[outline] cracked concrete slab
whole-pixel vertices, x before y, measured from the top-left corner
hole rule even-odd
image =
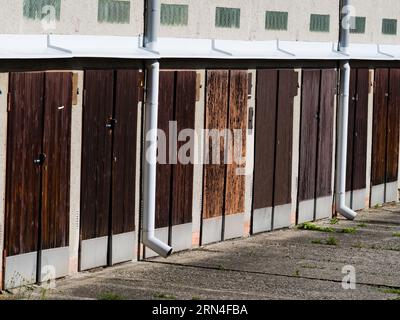
[[[400,206],[393,205],[381,208],[362,211],[354,222],[341,219],[337,221],[322,221],[314,225],[331,228],[330,232],[303,230],[296,228],[263,234],[248,238],[224,242],[177,254],[166,260],[159,258],[81,274],[76,277],[57,281],[57,288],[48,294],[49,299],[232,299],[396,299],[400,298],[400,236]],[[342,285],[343,275],[342,268],[349,265],[355,267],[357,284],[356,290],[343,290]]]

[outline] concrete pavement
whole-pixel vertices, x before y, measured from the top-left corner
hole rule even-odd
[[[105,300],[124,299],[296,299],[400,299],[400,206],[391,205],[385,207],[361,212],[355,221],[325,221],[309,225],[307,229],[319,229],[323,231],[294,229],[279,231],[212,245],[195,250],[176,254],[166,260],[158,258],[150,261],[122,265],[93,272],[83,273],[75,277],[57,281],[57,289],[35,296],[50,299],[101,299]],[[341,287],[344,275],[341,270],[346,266],[354,266],[356,273],[356,290],[345,290]]]

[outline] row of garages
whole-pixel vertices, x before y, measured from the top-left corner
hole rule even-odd
[[[143,69],[121,64],[117,69],[82,68],[78,71],[30,71],[4,73],[0,74],[0,164],[0,227],[0,248],[4,246],[2,264],[2,286],[9,288],[66,276],[76,272],[154,256],[153,252],[140,245],[142,167],[146,151],[143,146],[143,106],[146,86]],[[240,130],[244,142],[240,151],[244,162],[205,164],[201,162],[170,164],[176,155],[168,152],[168,161],[157,164],[156,237],[170,244],[177,252],[210,243],[288,227],[298,223],[331,217],[334,211],[336,136],[336,109],[338,98],[338,71],[335,63],[298,63],[277,68],[268,66],[245,68],[233,65],[203,65],[199,67],[186,62],[185,69],[179,69],[171,63],[166,64],[160,75],[159,128],[167,132],[167,141],[175,141],[180,148],[193,141],[193,158],[202,159],[208,144],[199,139],[179,139],[170,131],[171,120],[176,124],[177,134],[183,129],[192,129],[200,134],[203,129]],[[357,210],[398,199],[400,69],[360,65],[352,70],[348,149],[347,186],[349,206]],[[227,144],[222,138],[219,142],[222,158]]]

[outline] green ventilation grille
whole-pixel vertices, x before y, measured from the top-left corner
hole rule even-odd
[[[107,23],[126,24],[130,23],[130,1],[103,0],[99,0],[98,5],[98,22],[103,23]]]
[[[188,25],[188,5],[163,4],[161,4],[161,23],[162,25],[171,26],[184,26]]]
[[[310,31],[315,32],[329,32],[330,28],[330,15],[311,14],[310,23]]]
[[[40,20],[49,13],[47,11],[43,12],[43,9],[47,6],[51,6],[55,8],[56,18],[58,20],[60,20],[60,14],[61,0],[24,0],[23,5],[23,14],[25,18],[30,19],[36,20]]]
[[[365,33],[366,25],[366,17],[354,17],[352,18],[353,20],[354,26],[351,27],[355,27],[350,29],[350,33],[359,34],[363,34]]]
[[[215,23],[216,27],[223,28],[240,28],[240,9],[238,8],[233,8],[217,7],[216,10],[216,21]]]
[[[397,20],[395,19],[383,19],[382,22],[382,33],[386,35],[396,35],[397,33]]]
[[[287,30],[288,28],[288,12],[274,11],[267,11],[266,14],[266,24],[265,28],[268,30]]]

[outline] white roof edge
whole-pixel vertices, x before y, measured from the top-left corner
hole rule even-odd
[[[158,44],[158,52],[149,51],[141,46],[142,38],[137,36],[103,36],[81,35],[20,35],[0,34],[0,59],[46,59],[69,58],[110,58],[133,59],[168,59],[172,58],[238,60],[356,60],[370,60],[393,61],[400,60],[400,45],[359,44],[355,43],[351,44],[348,56],[337,51],[337,43],[329,42],[285,41],[273,40],[257,41],[200,39],[161,37]]]

